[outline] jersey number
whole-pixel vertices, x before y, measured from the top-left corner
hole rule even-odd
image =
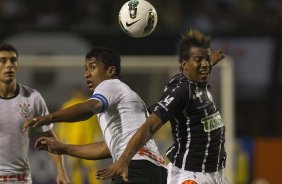
[[[168,106],[174,99],[174,97],[167,96],[162,102],[163,102],[165,106]]]

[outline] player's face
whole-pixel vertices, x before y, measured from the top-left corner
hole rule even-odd
[[[96,60],[96,58],[90,58],[85,61],[85,74],[84,74],[88,87],[91,91],[94,91],[97,86],[103,81],[111,78],[111,76],[109,74],[109,69],[110,68],[106,69],[103,63]]]
[[[0,51],[0,82],[9,83],[10,83],[16,80],[16,74],[18,67],[18,59],[16,53],[12,51]]]
[[[190,57],[186,60],[185,60],[181,63],[183,68],[183,71],[184,75],[194,82],[202,83],[206,83],[208,80],[208,79],[211,69],[210,53],[210,49],[203,48],[199,47],[191,47],[190,50]]]

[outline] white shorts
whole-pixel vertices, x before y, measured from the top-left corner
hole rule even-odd
[[[169,163],[167,169],[168,167],[168,173],[167,184],[228,184],[228,182],[223,173],[223,170],[217,171],[218,172],[209,173],[197,172],[187,171],[179,168],[175,166],[171,163]]]

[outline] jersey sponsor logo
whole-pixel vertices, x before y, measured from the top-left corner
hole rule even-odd
[[[210,132],[211,131],[219,128],[223,126],[224,126],[224,124],[222,120],[221,115],[220,116],[219,112],[217,112],[211,115],[201,119],[201,123],[202,123],[204,127],[204,131],[206,132]]]
[[[139,154],[141,156],[145,156],[145,155],[155,161],[161,164],[165,164],[165,160],[161,157],[160,156],[155,154],[151,151],[150,150],[143,147],[144,148],[142,148],[136,153]]]
[[[29,108],[30,106],[30,104],[26,103],[21,103],[23,104],[19,104],[20,110],[20,112],[21,116],[26,117],[28,117],[30,114],[31,113]]]
[[[28,181],[27,178],[28,174],[23,173],[23,174],[7,175],[0,175],[0,182],[24,182]]]

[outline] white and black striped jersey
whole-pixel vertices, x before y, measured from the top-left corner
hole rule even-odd
[[[225,127],[221,118],[221,116],[213,100],[208,84],[201,84],[192,82],[182,74],[178,74],[171,79],[166,87],[163,95],[160,101],[152,106],[151,109],[164,122],[170,121],[172,129],[172,133],[174,141],[173,145],[168,149],[167,154],[170,161],[176,166],[185,170],[197,172],[215,172],[222,169],[225,166],[226,154],[224,146],[225,140]]]

